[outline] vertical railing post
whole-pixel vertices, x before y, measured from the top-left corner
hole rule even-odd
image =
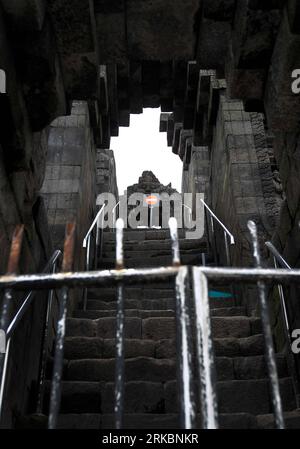
[[[123,423],[124,401],[124,396],[125,382],[124,378],[125,370],[125,338],[124,331],[125,333],[124,294],[124,288],[122,282],[118,282],[117,287],[117,306],[116,329],[116,357],[115,380],[115,405],[114,409],[115,413],[115,425],[116,429],[122,429]],[[123,239],[124,223],[123,219],[118,219],[116,223],[116,269],[121,271],[124,267]]]
[[[18,225],[15,229],[12,239],[7,269],[7,275],[15,274],[18,270],[19,262],[21,254],[22,245],[24,233],[24,225]],[[0,316],[0,330],[6,335],[9,325],[9,321],[11,317],[12,303],[12,290],[7,288],[4,292],[4,295],[1,307]],[[0,378],[1,382],[0,401],[0,419],[3,405],[5,384],[10,345],[10,339],[7,340],[9,341],[5,341],[6,346],[5,348],[5,352],[0,353]]]
[[[10,353],[11,342],[11,338],[8,338],[6,342],[6,350],[4,354],[2,370],[1,374],[0,395],[0,422],[2,418],[3,407],[4,403],[4,396],[6,381],[7,372]]]
[[[186,429],[191,429],[195,428],[196,413],[196,409],[194,387],[193,377],[192,356],[192,351],[191,344],[192,340],[189,307],[187,300],[189,285],[188,267],[181,267],[176,278],[176,334],[177,346],[178,368],[179,397],[180,409],[180,420],[181,428]]]
[[[50,402],[48,424],[48,429],[55,429],[57,426],[58,416],[60,408],[61,394],[61,386],[63,370],[64,349],[64,345],[66,326],[67,308],[69,289],[66,287],[62,287],[61,296],[59,302],[59,308],[57,326],[56,343],[55,347],[54,362],[52,381],[50,397]],[[75,224],[67,224],[66,229],[66,235],[64,245],[64,254],[62,268],[62,272],[68,272],[72,270],[73,260],[73,256],[75,241]]]
[[[224,241],[225,247],[226,261],[227,267],[231,267],[231,259],[229,246],[228,241],[228,237],[226,231],[224,231]]]
[[[271,392],[276,428],[280,429],[284,429],[284,423],[281,398],[279,384],[278,374],[274,347],[270,320],[268,306],[266,296],[266,290],[265,283],[259,280],[257,283],[261,313],[262,322],[264,337],[267,363]],[[254,262],[256,268],[262,268],[256,224],[252,221],[248,221],[248,226],[251,236]]]
[[[89,271],[90,267],[90,246],[91,234],[89,234],[87,239],[86,248],[86,261],[85,263],[86,267],[86,271]],[[84,291],[83,306],[83,310],[86,311],[87,305],[87,294],[88,290],[85,286]]]
[[[208,289],[208,284],[207,279],[201,271],[201,267],[193,267],[193,277],[194,299],[195,312],[196,332],[197,358],[198,372],[198,379],[200,390],[200,400],[202,415],[202,427],[205,429],[218,429],[218,423],[217,397],[216,388],[216,380],[213,345],[210,315]]]
[[[36,411],[37,414],[42,414],[43,410],[43,406],[45,387],[45,381],[46,369],[48,354],[48,348],[50,328],[50,324],[54,293],[53,289],[49,291],[47,301],[47,307],[46,312],[44,329],[42,343],[42,348],[38,384],[37,400]],[[52,268],[53,275],[56,271],[57,262],[55,261]]]
[[[181,267],[177,276],[175,284],[176,298],[176,337],[177,343],[178,365],[177,369],[178,373],[179,396],[180,410],[180,423],[182,428],[187,429],[191,429],[195,428],[196,410],[193,378],[192,359],[192,354],[191,343],[192,341],[190,319],[190,310],[187,298],[189,291],[189,279],[187,267]],[[169,225],[172,244],[172,252],[173,266],[180,266],[180,254],[178,237],[177,222],[174,217],[169,220]]]
[[[210,216],[210,221],[211,235],[213,251],[215,265],[219,263],[219,258],[218,254],[217,249],[216,237],[214,223],[213,218],[214,217]]]

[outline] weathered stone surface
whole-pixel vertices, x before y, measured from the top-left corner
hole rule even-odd
[[[127,18],[129,57],[136,60],[158,60],[167,61],[171,59],[183,59],[187,60],[193,57],[196,38],[194,31],[194,23],[199,7],[199,3],[195,0],[187,0],[184,5],[178,1],[162,0],[155,0],[151,2],[141,2],[138,0],[129,0],[127,3]],[[163,47],[160,42],[164,42]]]
[[[124,413],[163,413],[165,408],[163,383],[147,382],[137,381],[135,382],[126,382],[125,387],[125,393],[126,398]],[[105,386],[102,398],[103,402],[102,409],[103,413],[113,413],[114,409],[114,384],[108,383]]]

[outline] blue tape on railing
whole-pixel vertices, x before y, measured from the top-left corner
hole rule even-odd
[[[210,290],[209,293],[209,297],[212,298],[231,298],[234,296],[230,293],[229,293],[218,291]]]

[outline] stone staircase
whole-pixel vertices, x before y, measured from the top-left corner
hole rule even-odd
[[[126,328],[125,356],[125,417],[124,424],[126,428],[170,429],[179,427],[176,375],[176,351],[175,336],[174,293],[173,284],[161,282],[153,285],[125,288]],[[61,410],[59,428],[109,429],[114,427],[114,417],[115,331],[116,293],[114,288],[89,289],[87,311],[76,310],[72,318],[68,318]],[[246,316],[245,308],[234,298],[210,298],[217,373],[217,387],[221,428],[268,428],[274,425],[264,353],[264,345],[260,319]],[[171,245],[167,231],[129,231],[125,231],[125,255],[126,267],[144,267],[171,264]],[[295,398],[285,359],[282,355],[277,354],[277,363],[287,426],[300,427],[300,412],[295,411]],[[183,264],[200,264],[199,256],[206,250],[204,241],[191,241],[180,239]],[[114,263],[114,234],[106,232],[101,267],[111,267]]]

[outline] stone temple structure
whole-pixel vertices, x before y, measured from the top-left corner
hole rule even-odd
[[[24,224],[26,228],[18,272],[26,274],[40,272],[55,249],[62,248],[66,223],[76,221],[74,270],[84,270],[86,257],[81,244],[97,211],[95,197],[104,190],[118,195],[114,158],[109,139],[119,134],[119,127],[130,125],[130,115],[142,113],[144,108],[161,107],[160,132],[166,133],[167,143],[182,161],[182,192],[204,193],[206,202],[237,240],[231,250],[232,266],[251,266],[252,260],[247,223],[249,219],[257,222],[265,265],[270,262],[263,243],[270,239],[292,268],[300,267],[300,94],[296,83],[300,67],[300,5],[296,0],[39,0],[0,0],[0,210],[1,274],[6,273],[10,245],[15,225]],[[221,414],[223,427],[270,427],[274,425],[264,364],[257,292],[253,286],[244,286],[239,293],[239,304],[219,303],[213,307]],[[113,360],[112,314],[99,292],[89,299],[90,310],[79,313],[81,294],[76,292],[70,298],[68,312],[69,319],[61,420],[61,427],[110,427]],[[128,364],[132,383],[128,385],[127,425],[178,426],[174,420],[174,352],[169,344],[174,336],[168,292],[158,291],[165,299],[149,298],[146,289],[141,292],[132,291],[131,315],[129,339],[148,341],[136,344]],[[35,413],[35,401],[46,304],[41,293],[24,317],[13,338],[1,423],[5,427],[36,426],[36,422],[24,419]],[[145,232],[127,237],[132,266],[151,261],[155,264],[167,263],[168,234],[153,234]],[[297,404],[283,356],[279,354],[278,363],[287,421],[291,426],[300,427]],[[271,303],[271,322],[277,352],[284,351],[285,342],[278,296]],[[300,327],[299,295],[296,287],[289,290],[288,313],[292,330]],[[185,241],[182,246],[186,264],[201,264],[202,242]],[[112,267],[112,237],[108,231],[101,268]],[[151,377],[138,380],[145,364],[138,357],[146,357]],[[50,337],[47,379],[51,378],[53,342]],[[13,298],[13,308],[17,308],[23,295],[18,291]],[[53,337],[56,320],[54,314],[50,329]],[[225,263],[225,253],[221,251],[219,264]],[[46,384],[45,409],[50,394]],[[143,298],[143,310],[139,309],[138,298]],[[153,422],[149,425],[147,413],[152,414]],[[137,403],[133,399],[136,391],[140,391]],[[165,312],[155,317],[154,309]],[[96,378],[105,366],[103,378]],[[164,253],[157,257],[158,248]],[[164,373],[162,381],[157,372]]]
[[[127,187],[127,195],[129,196],[135,192],[142,193],[150,195],[152,193],[158,193],[156,194],[165,193],[171,195],[176,192],[176,189],[173,189],[171,183],[165,186],[159,182],[158,178],[154,175],[152,171],[144,171],[138,181],[138,183]]]

